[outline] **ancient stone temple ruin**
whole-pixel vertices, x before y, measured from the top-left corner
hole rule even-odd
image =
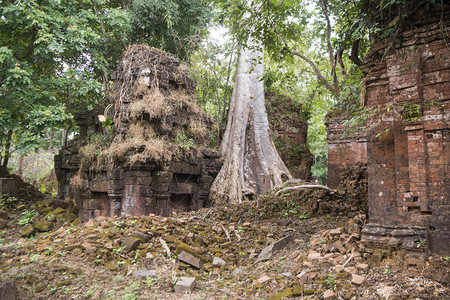
[[[448,6],[420,10],[411,16],[411,21],[393,41],[380,41],[375,44],[365,60],[365,75],[363,90],[363,102],[369,108],[381,108],[377,114],[369,118],[366,123],[367,139],[368,192],[369,219],[362,232],[362,240],[368,244],[406,248],[415,252],[430,248],[431,252],[450,254],[450,182],[448,173],[450,161],[449,123],[450,119],[450,39],[445,28],[450,28],[450,10]],[[356,146],[355,156],[359,157],[362,152]]]
[[[137,215],[153,213],[161,215],[169,215],[173,210],[184,211],[193,210],[203,207],[208,200],[209,188],[221,166],[218,154],[209,147],[209,132],[213,123],[212,118],[203,112],[197,104],[194,96],[195,82],[189,78],[186,67],[174,56],[144,45],[136,45],[127,50],[120,64],[116,77],[116,87],[113,119],[114,127],[109,129],[102,127],[96,115],[103,114],[103,110],[82,113],[77,119],[81,135],[67,145],[54,160],[59,183],[59,197],[64,198],[69,197],[74,199],[80,209],[81,219],[86,220],[100,215],[104,216],[130,214]]]
[[[308,124],[305,118],[301,104],[293,99],[277,93],[269,92],[265,94],[266,106],[272,137],[279,153],[283,161],[287,166],[293,177],[307,181],[311,180],[311,167],[314,161],[314,157],[307,146],[307,142]]]

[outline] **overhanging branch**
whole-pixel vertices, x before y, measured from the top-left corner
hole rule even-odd
[[[327,89],[335,95],[337,96],[336,90],[333,87],[330,83],[320,71],[315,63],[307,57],[299,52],[291,49],[288,45],[287,42],[281,34],[281,33],[274,29],[274,32],[278,35],[285,46],[285,49],[292,54],[299,57],[308,63],[312,68],[315,74],[319,80],[323,83]]]

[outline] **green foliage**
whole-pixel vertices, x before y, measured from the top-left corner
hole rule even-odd
[[[334,290],[335,286],[335,275],[333,274],[328,274],[327,279],[325,280],[329,287],[333,290]]]
[[[204,1],[200,0],[133,0],[130,11],[130,18],[132,30],[131,39],[137,43],[144,43],[149,45],[175,54],[183,58],[197,46],[206,32],[206,28],[212,16],[211,9]]]
[[[54,193],[57,185],[56,178],[52,173],[54,166],[54,156],[56,153],[55,149],[45,150],[41,150],[37,153],[34,152],[27,155],[22,155],[18,153],[12,153],[9,165],[14,172],[18,172],[22,160],[21,176],[23,180],[31,184],[33,184],[43,193]],[[51,138],[54,140],[56,139],[60,140],[62,135],[57,134]]]
[[[24,226],[30,224],[33,220],[34,217],[38,215],[38,213],[37,213],[32,210],[31,211],[27,210],[21,214],[24,215],[19,219],[18,224],[22,226]]]
[[[154,282],[160,278],[160,276],[153,277],[149,276],[148,275],[144,281],[145,285],[150,288],[153,286]]]
[[[107,88],[108,69],[114,67],[122,51],[129,26],[127,14],[117,7],[117,1],[76,1],[72,0],[48,1],[29,0],[20,2],[6,1],[0,8],[0,70],[0,133],[1,153],[5,165],[7,156],[13,151],[24,153],[42,148],[54,132],[71,125],[71,115],[88,106],[92,107],[102,99]]]
[[[125,294],[122,299],[131,300],[139,299],[137,291],[139,287],[139,282],[133,282],[132,284],[125,288],[124,293],[125,291]]]
[[[175,143],[182,149],[188,149],[196,146],[194,140],[191,138],[187,136],[185,132],[180,131],[178,132],[177,133]]]
[[[416,242],[417,248],[419,248],[425,244],[426,243],[426,239],[422,238],[420,240]]]
[[[233,42],[228,40],[222,45],[210,40],[190,57],[189,69],[193,77],[197,81],[196,92],[198,102],[201,106],[208,114],[212,115],[220,126],[224,127],[227,112],[233,89],[234,78],[236,59],[237,58],[235,46]],[[216,130],[211,134],[213,144],[217,144],[219,137]]]
[[[414,121],[420,119],[421,115],[421,109],[420,105],[416,104],[408,103],[403,105],[401,114],[404,121]]]
[[[93,296],[94,292],[90,290],[88,291],[86,291],[84,295],[85,298],[91,298]]]
[[[11,207],[15,206],[18,201],[19,200],[15,197],[9,197],[6,195],[0,195],[0,211],[4,211]]]

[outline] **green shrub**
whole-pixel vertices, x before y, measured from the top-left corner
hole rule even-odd
[[[35,212],[27,210],[28,211],[26,211],[22,213],[24,215],[19,219],[18,223],[19,225],[24,226],[30,224],[33,220],[33,218],[39,214]]]

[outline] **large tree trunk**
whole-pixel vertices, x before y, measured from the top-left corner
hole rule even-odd
[[[258,42],[248,42],[248,48],[241,48],[236,75],[236,79],[228,115],[228,120],[221,146],[221,154],[224,159],[224,163],[211,188],[211,198],[217,203],[241,203],[244,196],[249,196],[265,194],[274,187],[280,185],[285,181],[292,178],[290,173],[281,159],[269,134],[269,126],[264,103],[264,84],[262,78],[264,70],[263,62],[264,58],[262,45]]]

